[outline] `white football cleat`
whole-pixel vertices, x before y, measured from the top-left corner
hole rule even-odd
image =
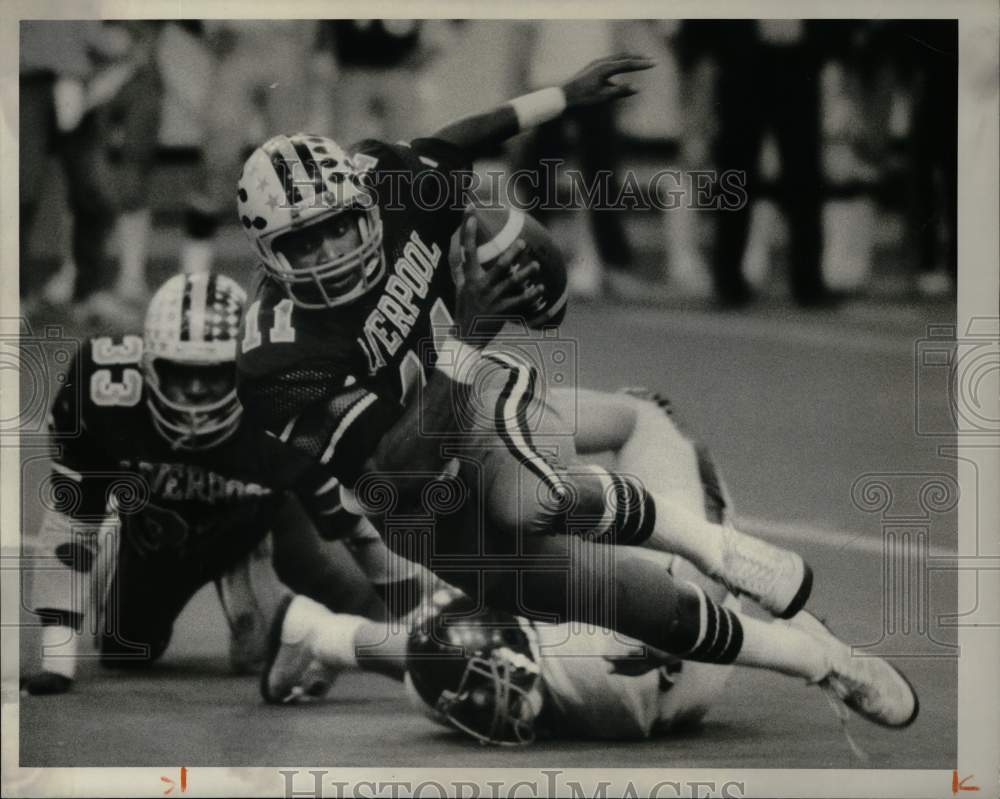
[[[807,611],[802,611],[788,623],[816,639],[828,652],[831,670],[816,683],[834,698],[873,723],[886,727],[900,729],[911,725],[919,713],[919,700],[913,687],[902,673],[879,656],[854,656],[850,646],[839,639],[818,619]]]
[[[722,570],[715,577],[733,593],[750,597],[773,615],[788,620],[802,609],[810,595],[813,581],[812,569],[796,552],[770,544],[753,536],[745,534],[726,524],[722,534]]]
[[[260,689],[263,699],[270,704],[295,704],[303,700],[323,698],[330,690],[338,672],[322,665],[314,656],[308,635],[293,643],[282,641],[282,634],[285,621],[296,597],[290,594],[282,600],[273,620],[269,637],[267,657],[261,676]]]

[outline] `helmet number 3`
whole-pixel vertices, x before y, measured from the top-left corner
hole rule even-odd
[[[290,298],[284,298],[274,306],[274,322],[269,332],[269,338],[272,343],[294,343],[296,339],[296,332],[291,322],[293,303]],[[260,300],[256,300],[247,309],[245,325],[245,334],[241,344],[241,349],[245,353],[259,346],[262,342],[262,336],[259,325]]]
[[[111,368],[101,368],[92,373],[90,381],[90,392],[92,401],[98,406],[134,406],[140,401],[142,392],[142,376],[136,368],[123,368],[120,382],[113,379]],[[114,344],[110,337],[95,338],[92,343],[92,359],[95,364],[101,366],[113,366],[137,364],[142,354],[142,339],[137,336],[125,336],[120,344]]]

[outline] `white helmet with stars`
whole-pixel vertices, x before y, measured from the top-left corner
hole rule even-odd
[[[300,133],[291,136],[279,135],[271,138],[253,152],[244,165],[238,184],[238,213],[240,221],[267,274],[281,285],[295,304],[306,309],[327,308],[351,303],[375,286],[385,272],[385,261],[382,249],[382,225],[377,204],[363,177],[365,170],[359,162],[359,156],[351,157],[339,144],[328,138]],[[307,266],[294,265],[283,251],[283,243],[291,239],[289,235],[329,223],[331,219],[345,213],[351,213],[351,226],[356,225],[359,244],[348,251],[324,258],[318,258]]]
[[[236,343],[246,297],[244,290],[231,278],[211,273],[175,275],[165,282],[152,297],[146,316],[144,330],[143,368],[150,391],[147,403],[157,430],[176,449],[197,450],[218,445],[230,437],[238,427],[242,409],[236,394],[235,379]],[[232,373],[224,395],[207,397],[204,401],[179,401],[166,395],[161,372],[164,364],[180,367],[227,367]]]

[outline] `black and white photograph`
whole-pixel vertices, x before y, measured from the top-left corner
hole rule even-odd
[[[132,3],[5,3],[3,8],[0,321],[4,796],[575,797],[1000,796],[1000,498],[1000,272],[998,8],[989,2],[558,4]]]

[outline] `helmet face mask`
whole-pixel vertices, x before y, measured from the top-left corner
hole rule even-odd
[[[480,607],[467,596],[459,594],[440,604],[435,601],[436,611],[423,619],[410,635],[407,647],[407,671],[413,690],[434,718],[486,744],[521,747],[535,740],[535,724],[544,704],[544,689],[536,654],[526,632],[511,614]]]
[[[294,304],[305,309],[331,308],[352,303],[377,285],[385,273],[385,260],[382,248],[383,228],[378,206],[364,178],[364,170],[332,139],[299,133],[292,136],[277,135],[258,148],[245,163],[238,185],[238,213],[245,232],[269,277],[281,285]],[[303,257],[302,244],[318,245],[325,234],[337,240],[334,230],[345,222],[354,234],[353,246],[316,250]]]
[[[218,445],[230,437],[237,428],[242,409],[237,398],[235,384],[235,370],[231,363],[211,364],[184,364],[162,359],[150,359],[147,371],[147,382],[152,392],[149,407],[156,428],[176,449],[185,450],[205,449]],[[207,384],[209,391],[191,390],[191,386]]]
[[[469,661],[456,691],[443,690],[435,708],[453,726],[485,744],[516,746],[529,745],[535,741],[535,721],[541,710],[542,698],[539,672],[535,663],[517,665],[510,651],[502,648],[485,657],[473,656]]]
[[[241,286],[226,276],[210,274],[182,275],[171,277],[155,294],[147,312],[144,333],[143,369],[148,389],[147,406],[156,430],[175,450],[201,450],[220,445],[238,430],[242,412],[235,386],[236,340],[246,297]]]
[[[304,226],[281,232],[262,241],[284,268],[277,271],[267,270],[271,277],[281,284],[296,305],[305,309],[318,309],[350,304],[377,284],[385,272],[382,246],[382,229],[377,205],[366,209],[355,207],[334,211]]]

